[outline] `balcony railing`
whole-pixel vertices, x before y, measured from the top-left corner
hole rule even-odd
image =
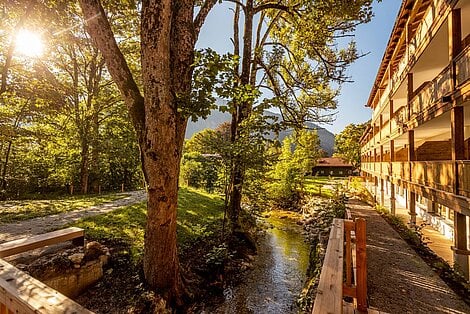
[[[470,79],[470,46],[468,46],[462,53],[458,55],[455,62],[456,76],[456,86],[459,87],[463,85],[465,83]]]
[[[454,180],[455,176],[453,163],[449,161],[429,161],[427,162],[421,161],[417,162],[411,162],[412,176],[412,182],[431,187],[440,190],[451,192],[453,191]]]
[[[470,197],[470,161],[458,161],[457,163],[458,179],[458,194],[462,196],[469,197]]]
[[[452,91],[452,78],[450,68],[448,65],[438,76],[424,86],[413,98],[411,102],[411,115],[417,115],[433,107],[433,105],[441,101],[442,101],[443,97],[451,93]]]
[[[406,106],[402,106],[404,107],[400,107],[397,111],[396,110],[393,117],[394,123],[396,126],[398,128],[402,130],[406,130],[406,123],[408,120],[408,111]]]
[[[431,32],[430,31],[436,19],[440,14],[446,4],[446,0],[433,0],[421,22],[414,35],[407,46],[407,48],[398,65],[397,69],[396,69],[392,78],[392,93],[398,88],[406,73],[406,69],[411,60],[416,60],[415,53],[427,39],[430,39]]]
[[[470,161],[417,161],[413,162],[386,162],[380,163],[368,162],[362,163],[361,168],[364,171],[377,176],[384,175],[388,175],[395,180],[401,180],[429,187],[446,192],[453,193],[455,181],[458,180],[458,195],[470,198]],[[458,176],[454,175],[457,167]]]

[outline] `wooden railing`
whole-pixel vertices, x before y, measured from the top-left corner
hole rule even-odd
[[[470,199],[470,161],[459,161],[457,162],[458,182],[458,194],[462,196],[469,197]]]
[[[349,220],[335,219],[333,221],[328,244],[317,290],[314,306],[312,313],[316,314],[333,313],[343,313],[343,307],[349,307],[348,303],[343,301],[343,297],[349,297],[354,299],[354,307],[361,311],[367,311],[367,281],[366,238],[366,223],[364,219]]]
[[[72,300],[22,271],[0,258],[0,314],[8,314],[12,313],[25,314],[36,314],[40,313],[47,314],[91,314],[94,313],[84,308]],[[71,240],[77,244],[83,245],[83,238],[84,234],[83,229],[74,227],[4,243],[0,245],[0,255],[3,257],[23,252],[40,247],[65,241]]]
[[[422,19],[422,21],[414,35],[410,40],[402,57],[392,77],[392,92],[393,94],[400,85],[401,81],[405,78],[407,72],[407,68],[411,62],[416,61],[416,51],[418,50],[423,51],[424,46],[423,45],[430,40],[431,30],[433,27],[437,18],[439,17],[446,5],[446,0],[433,0],[431,4]]]
[[[459,87],[465,83],[470,79],[470,46],[467,47],[467,48],[458,55],[455,62],[456,78],[456,86]]]
[[[417,115],[421,113],[426,110],[429,110],[435,104],[442,101],[443,97],[451,93],[452,91],[452,78],[450,68],[450,64],[437,76],[433,80],[429,82],[415,95],[411,101],[411,115]]]
[[[426,161],[404,162],[386,162],[380,163],[368,162],[364,162],[360,165],[362,170],[378,176],[382,174],[388,175],[392,177],[396,180],[402,180],[429,187],[439,190],[452,193],[454,192],[454,185],[457,180],[458,184],[458,195],[464,196],[470,198],[470,161],[447,161]],[[457,170],[457,176],[454,170]]]
[[[454,166],[452,162],[448,161],[420,161],[416,162],[411,162],[412,178],[412,182],[448,192],[452,192],[455,179]]]

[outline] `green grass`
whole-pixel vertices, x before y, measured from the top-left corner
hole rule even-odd
[[[146,201],[135,205],[120,208],[106,214],[85,218],[71,225],[84,228],[87,238],[98,241],[122,243],[130,250],[131,257],[134,261],[138,261],[143,252],[144,234],[146,219]],[[177,234],[179,247],[184,249],[190,247],[196,241],[212,234],[221,227],[223,216],[223,199],[216,195],[209,194],[201,191],[189,188],[180,188],[179,193]]]
[[[346,178],[340,178],[320,177],[305,177],[305,190],[307,193],[324,196],[325,197],[332,197],[335,191],[330,187],[333,186],[333,187],[337,184],[341,184]]]
[[[0,223],[8,223],[21,221],[30,219],[40,217],[72,211],[82,208],[98,205],[128,196],[128,194],[107,194],[103,195],[84,195],[66,196],[61,198],[45,200],[32,200],[10,201],[0,202]]]

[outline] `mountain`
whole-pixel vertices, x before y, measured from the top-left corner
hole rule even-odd
[[[189,139],[194,134],[207,128],[214,129],[222,123],[231,121],[231,115],[228,113],[223,113],[217,110],[213,110],[206,120],[201,118],[196,122],[189,121],[185,136],[186,139]],[[307,123],[308,128],[312,129],[316,129],[320,140],[320,146],[330,157],[333,153],[334,147],[334,134],[326,129],[319,126],[313,123]],[[292,134],[292,130],[289,129],[281,132],[280,131],[279,138],[281,141],[288,135]],[[268,115],[278,117],[280,121],[282,115],[270,112],[267,112]],[[274,138],[274,133],[271,137]]]

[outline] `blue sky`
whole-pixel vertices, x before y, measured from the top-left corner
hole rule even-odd
[[[340,96],[338,99],[338,111],[335,121],[330,125],[324,125],[322,126],[334,133],[339,133],[348,123],[361,123],[371,119],[371,111],[364,106],[367,100],[393,26],[398,11],[401,4],[400,0],[384,0],[380,3],[374,3],[374,17],[370,23],[359,26],[355,34],[358,49],[363,53],[370,53],[358,60],[350,67],[348,72],[354,82],[343,85]],[[232,23],[233,15],[228,4],[218,4],[213,10],[208,17],[206,22],[201,32],[197,46],[199,48],[206,47],[210,47],[220,53],[233,52],[233,47],[230,41],[230,34],[232,34]]]

